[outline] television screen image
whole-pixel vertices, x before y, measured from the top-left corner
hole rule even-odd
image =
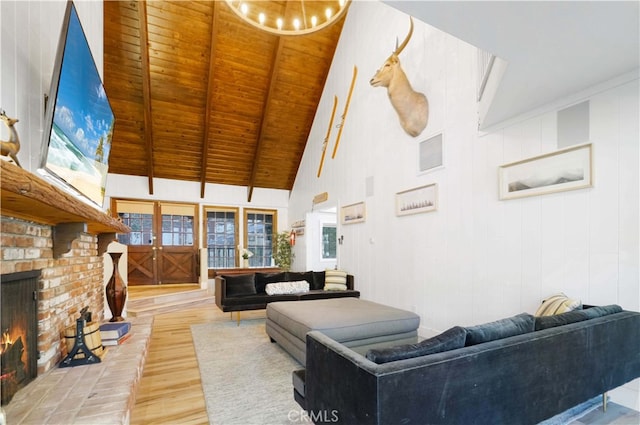
[[[108,164],[115,119],[89,46],[73,3],[69,2],[67,8],[52,79],[45,132],[43,168],[49,173],[60,179],[101,208],[102,207],[108,170]]]

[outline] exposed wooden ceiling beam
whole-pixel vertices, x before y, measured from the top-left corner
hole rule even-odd
[[[149,190],[149,194],[153,194],[153,183],[154,171],[152,113],[151,100],[150,74],[149,57],[147,14],[146,5],[146,0],[143,0],[138,3],[139,28],[140,34],[140,51],[141,57],[142,79],[144,119],[144,131],[145,143],[147,154],[147,170]]]
[[[213,6],[211,27],[209,65],[206,100],[206,104],[204,114],[204,125],[201,156],[202,157],[201,166],[201,184],[200,197],[204,199],[207,176],[208,157],[209,143],[208,144],[211,115],[211,107],[213,100],[214,77],[215,65],[215,49],[216,45],[215,40],[216,26],[218,11],[217,2],[213,2]]]
[[[275,76],[279,68],[280,58],[283,46],[283,37],[277,37],[278,39],[273,52],[271,63],[271,71],[269,77],[269,87],[264,100],[263,113],[260,122],[260,128],[253,160],[250,180],[248,186],[248,202],[251,202],[254,187],[258,168],[260,164],[261,152],[263,144],[263,140],[266,118],[269,114],[272,102],[271,101],[271,97],[275,87]]]

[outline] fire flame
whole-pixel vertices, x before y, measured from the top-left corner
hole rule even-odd
[[[1,352],[3,352],[7,350],[13,342],[11,336],[8,331],[3,332],[2,337],[2,347],[0,351]]]

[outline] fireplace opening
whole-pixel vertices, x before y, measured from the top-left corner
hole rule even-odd
[[[37,377],[37,362],[38,358],[37,341],[37,287],[40,271],[34,271],[11,273],[0,276],[1,281],[0,302],[0,328],[2,335],[0,350],[0,365],[1,405],[8,404],[18,390]]]

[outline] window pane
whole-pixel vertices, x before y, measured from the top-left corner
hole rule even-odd
[[[207,249],[208,255],[207,263],[209,268],[228,268],[236,266],[236,248],[235,227],[236,213],[232,211],[208,211],[206,220],[207,238],[206,238],[208,245]],[[193,243],[190,235],[186,242]],[[186,227],[192,227],[193,223],[188,223]]]
[[[128,245],[147,245],[151,239],[152,229],[152,214],[126,213],[119,213],[118,215],[124,224],[130,227],[133,231],[128,234],[118,234],[117,238],[119,242]]]
[[[267,267],[272,265],[272,248],[274,227],[272,223],[274,222],[274,213],[248,213],[246,226],[247,230],[247,248],[254,254],[249,260],[250,267]]]
[[[336,259],[336,229],[335,225],[322,225],[322,259]]]

